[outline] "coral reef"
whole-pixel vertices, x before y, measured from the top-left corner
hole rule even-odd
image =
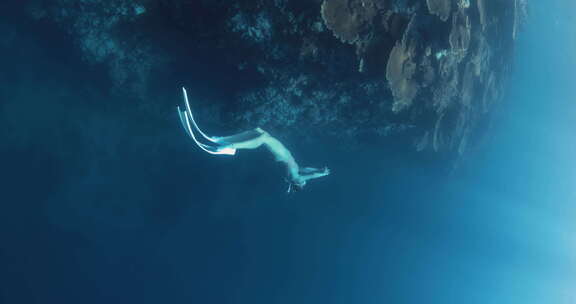
[[[360,35],[368,29],[372,24],[377,14],[377,6],[375,1],[367,0],[325,0],[321,6],[321,14],[325,24],[333,33],[335,37],[346,43],[354,43],[360,39]]]
[[[417,66],[414,60],[417,41],[413,39],[409,35],[414,23],[414,17],[410,23],[402,40],[398,41],[390,53],[386,69],[386,77],[390,85],[394,98],[394,102],[391,111],[398,112],[410,106],[417,94],[420,86],[415,78],[417,70]]]
[[[115,86],[138,88],[146,96],[144,88],[152,85],[150,78],[158,68],[179,71],[182,64],[189,68],[183,73],[174,73],[174,82],[186,81],[186,77],[213,78],[212,88],[227,86],[226,95],[220,100],[210,102],[218,118],[233,128],[260,126],[308,136],[314,133],[337,135],[341,140],[359,141],[365,136],[413,143],[415,150],[458,158],[474,147],[488,129],[491,115],[506,93],[516,37],[527,17],[527,0],[502,1],[470,0],[332,0],[293,1],[283,0],[240,0],[232,3],[222,0],[132,0],[105,1],[37,0],[30,16],[52,21],[63,26],[75,40],[88,63],[106,66]]]
[[[427,6],[429,10],[430,13],[437,16],[443,21],[447,21],[449,18],[451,13],[452,7],[452,0],[426,0]]]
[[[35,18],[44,19],[50,18],[63,25],[71,36],[76,37],[76,41],[83,54],[84,59],[92,65],[104,64],[108,66],[110,76],[116,88],[128,87],[131,92],[144,94],[150,73],[161,62],[161,55],[154,52],[149,42],[138,39],[143,36],[133,32],[128,38],[117,31],[123,24],[137,23],[147,12],[143,1],[120,0],[114,1],[83,0],[79,1],[65,0],[59,0],[51,1],[47,0],[34,3],[30,8],[31,12]]]

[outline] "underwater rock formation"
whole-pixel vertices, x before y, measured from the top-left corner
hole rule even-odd
[[[228,99],[212,101],[222,122],[236,128],[259,126],[284,133],[297,133],[303,136],[318,134],[336,135],[343,140],[362,142],[360,138],[401,139],[399,143],[412,142],[415,149],[457,158],[462,156],[479,142],[490,124],[491,114],[504,97],[512,68],[515,39],[527,15],[526,0],[500,1],[472,0],[240,0],[236,1],[212,0],[135,0],[101,1],[37,0],[30,14],[60,24],[75,40],[88,63],[106,65],[114,82],[119,87],[130,84],[145,96],[145,88],[154,86],[153,76],[157,70],[173,71],[186,64],[196,74],[195,64],[210,62],[212,67],[209,73],[243,80],[230,83],[213,82],[213,88],[226,87]],[[174,82],[181,83],[186,75],[173,73]]]
[[[386,71],[386,76],[393,94],[394,100],[392,108],[392,112],[398,112],[406,108],[410,107],[419,90],[420,86],[416,78],[417,64],[414,60],[416,56],[416,46],[418,41],[410,37],[409,33],[414,23],[414,17],[410,23],[403,38],[396,43],[389,56]]]
[[[427,5],[430,13],[431,14],[438,16],[442,21],[447,21],[450,16],[452,7],[452,0],[426,0]]]
[[[127,24],[138,24],[146,13],[146,9],[139,1],[121,0],[104,2],[96,0],[48,0],[32,2],[29,13],[36,19],[50,19],[64,26],[65,30],[76,39],[76,43],[82,52],[85,60],[92,65],[102,64],[107,66],[110,77],[115,87],[130,87],[132,92],[144,92],[149,80],[149,76],[153,68],[161,62],[162,58],[153,52],[151,45],[138,40],[142,35],[138,33],[132,33],[125,35],[117,32],[120,27]]]

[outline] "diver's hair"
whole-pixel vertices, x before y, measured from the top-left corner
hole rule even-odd
[[[288,184],[287,194],[298,192],[302,190],[303,190],[304,186],[302,186],[296,183],[290,179],[286,178],[285,180]]]

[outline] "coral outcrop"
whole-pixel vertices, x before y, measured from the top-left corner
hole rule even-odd
[[[438,17],[443,21],[447,21],[449,18],[451,13],[452,7],[452,0],[426,0],[427,6],[430,13],[437,16]]]
[[[191,79],[190,94],[194,95],[194,81],[204,81],[203,86],[226,89],[219,100],[210,102],[215,121],[218,117],[231,128],[243,128],[257,125],[281,132],[298,133],[304,137],[318,133],[338,136],[339,140],[361,143],[363,137],[378,138],[388,145],[412,143],[417,150],[453,158],[462,157],[479,142],[488,129],[491,115],[506,93],[516,38],[527,16],[526,0],[498,1],[476,0],[321,0],[299,1],[277,0],[241,0],[232,2],[221,0],[131,0],[103,1],[37,0],[30,16],[59,23],[74,39],[87,62],[106,67],[115,87],[152,88],[158,80],[153,80],[157,70],[165,71],[163,80],[179,83]],[[148,96],[143,88],[140,96]],[[167,109],[174,103],[165,102]]]
[[[415,61],[417,40],[410,37],[410,31],[413,27],[414,19],[412,19],[403,38],[396,43],[389,56],[386,71],[386,76],[393,94],[394,100],[392,111],[397,112],[409,107],[417,95],[420,85],[416,78],[417,68],[417,64]]]
[[[321,6],[321,12],[322,18],[327,27],[332,31],[335,37],[346,43],[354,43],[358,41],[361,35],[371,27],[377,14],[377,7],[375,2],[371,0],[325,0]]]

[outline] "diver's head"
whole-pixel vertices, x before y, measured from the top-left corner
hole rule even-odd
[[[288,180],[289,185],[287,191],[288,193],[297,192],[303,189],[306,184],[306,182],[304,179],[300,178],[294,178],[296,179],[292,179]]]

